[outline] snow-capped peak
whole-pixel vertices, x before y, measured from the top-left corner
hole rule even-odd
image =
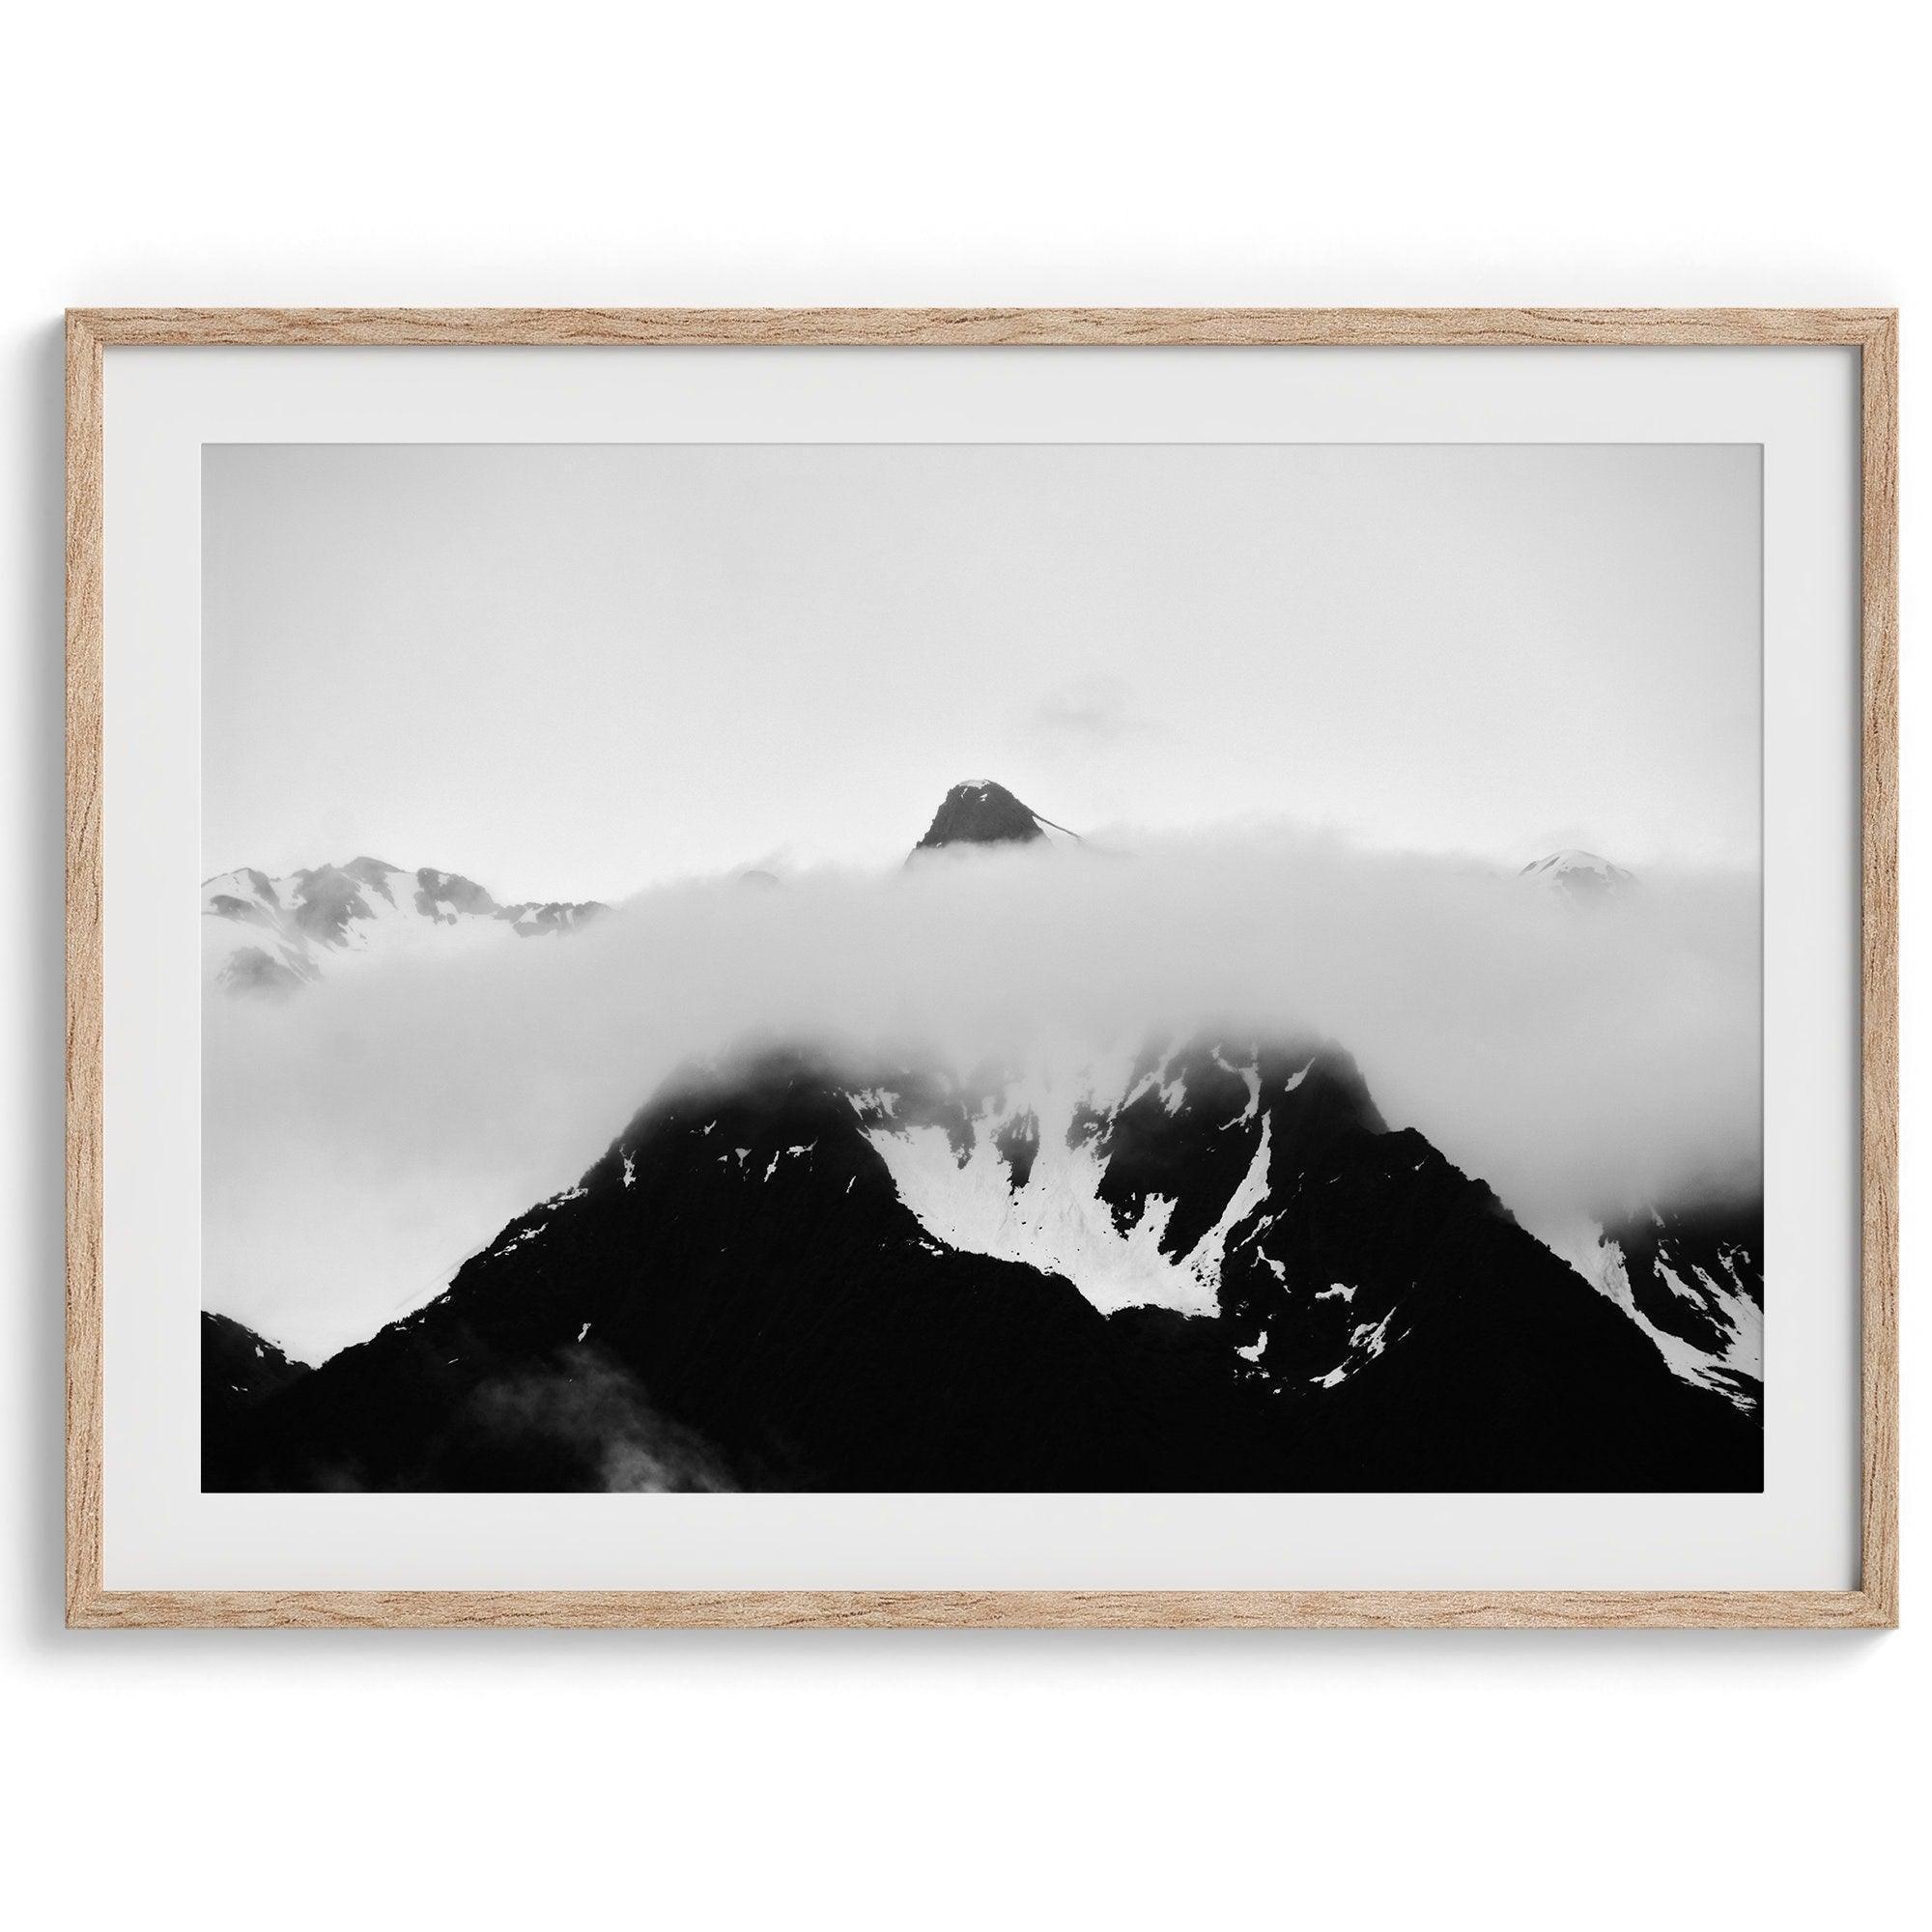
[[[277,880],[247,867],[208,879],[202,889],[205,969],[210,982],[237,993],[286,993],[323,977],[324,963],[437,946],[566,932],[609,909],[600,903],[525,902],[504,906],[473,879],[431,867],[406,869],[366,855],[344,864],[303,868]]]
[[[1635,885],[1634,875],[1599,855],[1579,848],[1569,848],[1525,864],[1518,876],[1534,880],[1577,901],[1595,901],[1620,895]]]

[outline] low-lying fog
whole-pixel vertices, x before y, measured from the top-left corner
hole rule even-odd
[[[1264,829],[1215,837],[1118,838],[1119,858],[1094,850],[952,855],[883,875],[826,870],[790,877],[780,890],[716,882],[652,890],[581,934],[437,956],[332,964],[327,980],[276,1006],[209,996],[205,1032],[205,1300],[316,1360],[425,1299],[505,1221],[578,1177],[678,1062],[756,1032],[892,1051],[919,1039],[964,1058],[1039,1036],[1113,1038],[1152,1029],[1324,1033],[1352,1052],[1390,1124],[1415,1126],[1532,1223],[1577,1208],[1756,1187],[1759,1162],[1759,895],[1747,873],[1649,873],[1615,905],[1579,910],[1548,889],[1466,861],[1382,854]]]

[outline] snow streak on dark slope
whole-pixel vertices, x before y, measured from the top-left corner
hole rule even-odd
[[[1655,1324],[1694,1343],[1707,1354],[1721,1355],[1738,1333],[1733,1303],[1741,1299],[1762,1309],[1761,1264],[1763,1222],[1762,1209],[1753,1204],[1740,1208],[1714,1208],[1666,1216],[1655,1211],[1607,1224],[1605,1234],[1621,1249],[1636,1304]]]
[[[1753,1489],[1759,1482],[1757,1429],[1719,1397],[1678,1380],[1635,1327],[1415,1134],[1387,1132],[1346,1055],[1306,1044],[1252,1056],[1257,1094],[1222,1044],[1156,1057],[1189,1097],[1172,1113],[1146,1094],[1077,1130],[1104,1145],[1108,1210],[1119,1226],[1140,1226],[1157,1199],[1165,1252],[1184,1256],[1223,1223],[1266,1140],[1266,1194],[1227,1229],[1222,1313],[1196,1317],[1144,1304],[1104,1315],[1065,1276],[942,1242],[905,1204],[874,1139],[882,1114],[938,1124],[973,1158],[983,1096],[926,1075],[880,1074],[853,1084],[807,1058],[780,1052],[687,1077],[644,1109],[581,1183],[508,1226],[436,1302],[298,1380],[259,1409],[221,1481],[229,1487],[516,1490],[731,1486],[842,1490]],[[649,1484],[613,1476],[612,1439],[626,1467],[658,1472]],[[1018,1177],[1027,1149],[1012,1135],[998,1156]]]
[[[1626,1315],[1682,1378],[1721,1394],[1746,1412],[1758,1413],[1763,1402],[1763,1220],[1761,1197],[1742,1200],[1650,1201],[1592,1214],[1570,1225],[1543,1230],[1563,1258]],[[1597,928],[1607,936],[1642,889],[1634,874],[1592,853],[1572,849],[1525,865],[1519,875],[1569,914],[1603,922]]]
[[[1763,1402],[1763,1214],[1760,1201],[1666,1210],[1654,1206],[1604,1219],[1593,1250],[1579,1258],[1579,1270],[1645,1332],[1680,1377],[1722,1393],[1743,1409],[1757,1412]]]

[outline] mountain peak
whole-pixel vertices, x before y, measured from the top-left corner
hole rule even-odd
[[[1594,901],[1620,896],[1635,884],[1634,874],[1596,854],[1571,847],[1529,863],[1520,869],[1520,878],[1534,879],[1577,901]]]
[[[204,882],[202,897],[205,972],[211,982],[232,993],[283,995],[323,977],[323,964],[360,955],[386,955],[423,944],[465,943],[510,931],[520,938],[571,932],[610,910],[601,901],[499,903],[483,886],[466,876],[431,867],[404,868],[363,853],[341,866],[328,863],[277,879],[246,867]]]
[[[963,844],[1028,844],[1047,838],[1049,833],[1065,831],[1041,817],[1000,783],[984,779],[960,781],[950,787],[925,834],[919,839],[915,852]]]

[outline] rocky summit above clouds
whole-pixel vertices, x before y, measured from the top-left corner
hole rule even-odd
[[[1001,784],[986,779],[954,783],[944,797],[927,831],[915,845],[913,857],[946,848],[1012,844],[1079,842],[1079,836],[1040,816]]]
[[[231,994],[283,995],[321,979],[335,961],[388,954],[416,948],[566,933],[609,910],[602,902],[521,902],[501,906],[484,887],[459,874],[425,867],[411,870],[362,856],[342,867],[327,865],[273,879],[251,867],[210,878],[201,888],[206,982]]]

